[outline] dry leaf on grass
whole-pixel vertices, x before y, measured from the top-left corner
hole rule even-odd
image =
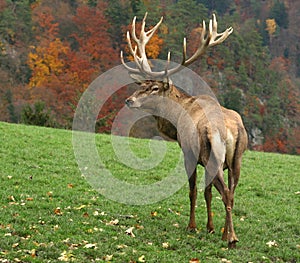
[[[118,225],[119,224],[119,220],[117,219],[113,220],[109,221],[111,222],[106,223],[106,225],[112,225],[110,226]]]
[[[66,262],[70,261],[74,261],[75,259],[74,255],[69,251],[70,252],[64,251],[60,254],[62,255],[58,258],[58,260]]]
[[[138,262],[146,262],[145,257],[143,254],[142,257],[141,255],[138,259]]]
[[[162,244],[163,249],[164,248],[168,248],[169,246],[169,242],[165,242],[163,243]]]
[[[61,216],[63,214],[60,207],[58,207],[54,209],[54,214]]]
[[[200,263],[200,260],[197,258],[193,258],[189,260],[189,263]]]
[[[278,247],[278,245],[276,241],[274,240],[272,241],[270,241],[265,244],[269,247]]]
[[[133,232],[134,227],[131,227],[125,231],[126,234],[132,236],[130,237],[135,237],[135,234]]]
[[[97,249],[97,246],[96,245],[98,244],[94,243],[87,243],[89,244],[84,244],[86,245],[82,248],[94,249]]]
[[[103,257],[103,260],[107,261],[111,261],[113,259],[113,255],[107,255]]]

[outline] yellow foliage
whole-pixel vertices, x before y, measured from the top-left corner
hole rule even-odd
[[[32,76],[29,83],[29,87],[40,87],[46,82],[50,80],[52,74],[57,75],[63,72],[63,69],[65,65],[64,59],[61,56],[67,54],[68,50],[69,50],[67,46],[63,45],[60,39],[56,38],[55,40],[51,42],[45,47],[31,47],[32,51],[28,54],[28,64],[32,72]]]
[[[270,37],[274,34],[276,30],[276,25],[277,27],[275,19],[267,19],[266,21],[266,25],[267,25],[266,29],[268,32]]]

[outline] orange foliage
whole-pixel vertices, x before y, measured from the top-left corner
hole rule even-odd
[[[68,42],[63,42],[59,37],[59,24],[55,21],[52,8],[42,5],[37,5],[32,9],[34,21],[37,26],[35,27],[37,44],[31,47],[27,62],[32,71],[32,75],[28,86],[31,88],[32,100],[41,99],[46,101],[48,107],[52,108],[57,114],[58,118],[72,119],[72,105],[76,105],[79,94],[83,92],[97,75],[112,67],[116,60],[118,62],[118,53],[112,48],[112,44],[107,31],[109,25],[105,17],[103,11],[107,5],[103,2],[99,1],[97,7],[91,8],[84,4],[78,7],[73,22],[76,26],[69,36],[77,41],[76,48],[72,50]],[[62,119],[58,119],[62,123]]]
[[[281,129],[278,133],[272,136],[273,135],[267,135],[263,146],[263,150],[267,152],[271,152],[286,153],[288,152],[287,143],[287,137],[286,133],[284,129]]]
[[[32,77],[30,78],[29,87],[40,87],[47,83],[51,82],[52,79],[62,73],[65,66],[65,62],[62,56],[67,54],[69,50],[68,45],[62,43],[60,39],[56,38],[55,40],[48,43],[48,46],[43,47],[41,46],[36,47],[32,46],[31,51],[28,56],[28,64],[32,72]]]

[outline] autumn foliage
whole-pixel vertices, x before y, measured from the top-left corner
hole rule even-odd
[[[0,0],[0,121],[21,122],[25,112],[28,118],[35,120],[39,117],[35,110],[35,105],[43,105],[49,119],[43,122],[56,127],[71,128],[75,109],[81,96],[95,78],[110,69],[120,64],[120,49],[124,50],[126,60],[132,60],[126,41],[126,31],[131,29],[132,17],[137,16],[136,25],[137,37],[141,26],[141,21],[146,11],[149,12],[146,25],[146,31],[164,16],[160,29],[153,36],[147,46],[146,53],[150,59],[166,59],[167,53],[171,51],[171,59],[177,62],[181,61],[183,36],[187,38],[187,54],[191,54],[196,50],[199,37],[202,31],[202,19],[208,20],[208,15],[217,10],[220,30],[233,25],[234,31],[227,42],[208,51],[201,59],[189,67],[200,75],[210,86],[224,106],[238,111],[242,116],[249,135],[250,148],[260,150],[299,154],[299,119],[300,75],[299,50],[295,44],[300,36],[297,30],[299,3],[295,1],[235,1],[205,1],[156,1],[155,5],[150,1],[106,1],[102,0],[50,1],[41,0],[21,1]],[[115,116],[124,105],[124,100],[129,94],[125,86],[107,100],[96,121],[96,130],[100,132],[110,132]],[[149,124],[143,120],[146,131],[150,131]],[[289,18],[293,18],[294,23],[289,23]],[[183,14],[184,20],[177,14]]]

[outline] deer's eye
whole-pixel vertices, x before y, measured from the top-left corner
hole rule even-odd
[[[156,85],[152,87],[152,89],[151,93],[155,93],[159,91],[159,87]]]

